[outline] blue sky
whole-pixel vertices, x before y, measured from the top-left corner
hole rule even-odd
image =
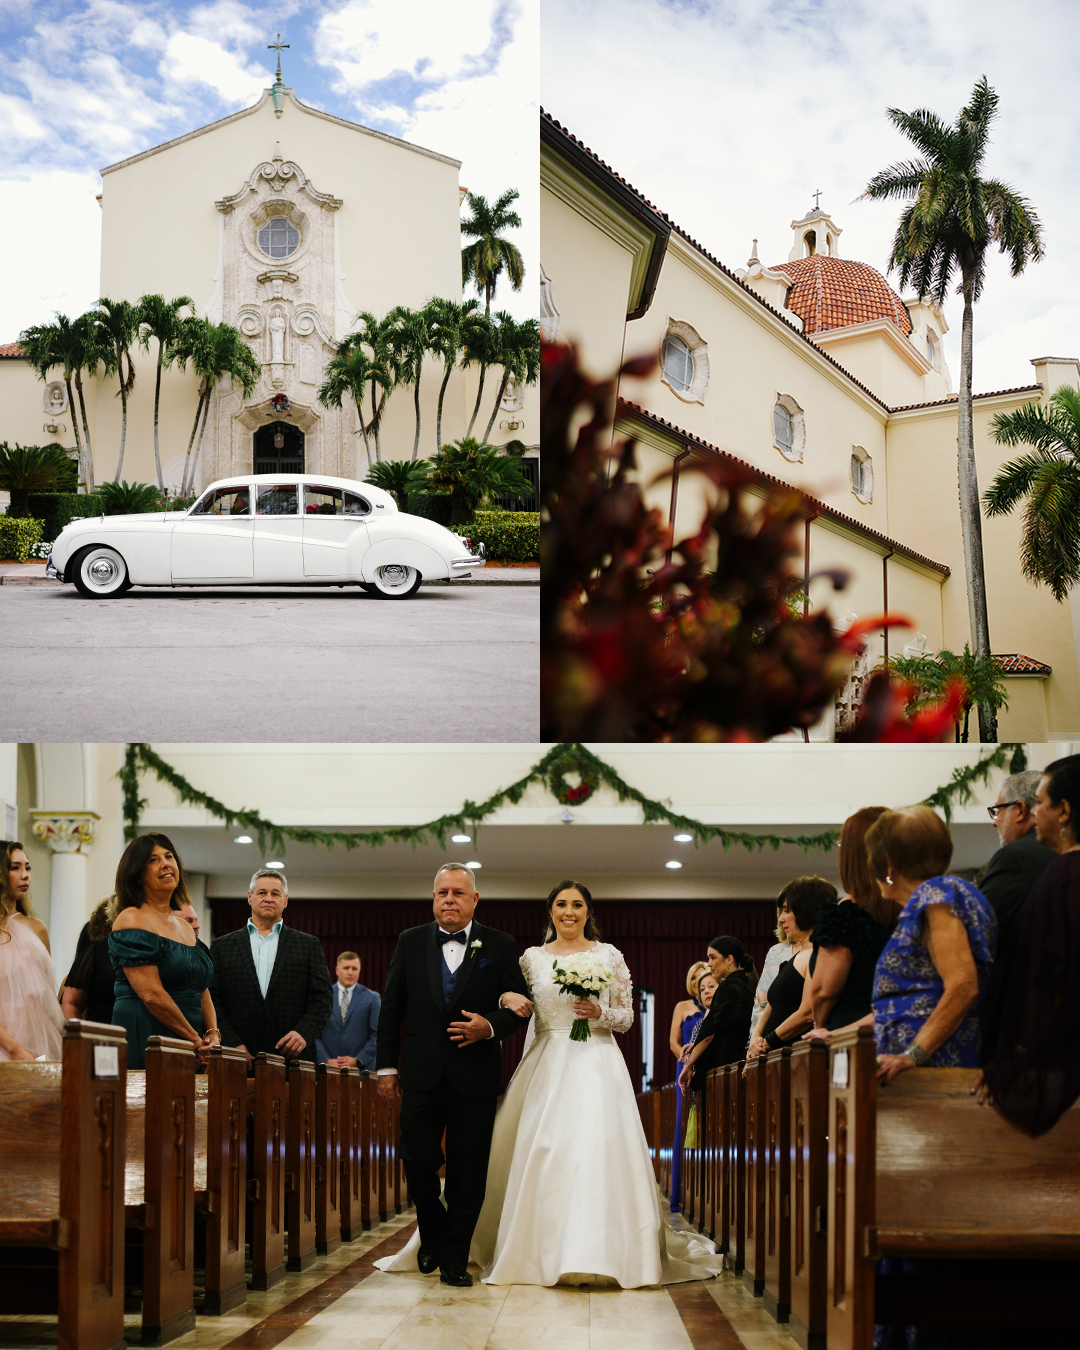
[[[841,229],[840,253],[885,270],[898,212],[896,204],[855,201],[875,171],[910,156],[910,146],[884,116],[886,107],[929,107],[952,122],[983,73],[1000,96],[1000,112],[986,160],[987,175],[1001,178],[1030,199],[1045,228],[1046,259],[1015,280],[995,253],[975,316],[974,384],[977,391],[1027,385],[1035,379],[1029,358],[1045,355],[1080,356],[1080,230],[1076,159],[1080,136],[1075,61],[1080,44],[1080,5],[1073,0],[1045,0],[1024,10],[1008,0],[913,0],[894,6],[871,0],[595,0],[544,0],[539,66],[541,104],[726,265],[744,267],[756,236],[762,263],[786,261],[792,238],[790,223],[811,208],[815,189]],[[959,370],[960,304],[948,304],[946,352],[955,380]]]
[[[254,103],[274,78],[275,53],[266,48],[281,31],[283,78],[304,102],[462,160],[461,183],[491,199],[508,187],[518,187],[524,228],[515,235],[531,273],[520,294],[500,286],[497,304],[520,316],[533,313],[538,199],[537,104],[534,75],[537,40],[536,0],[321,0],[264,5],[225,0],[204,4],[132,0],[34,0],[0,0],[0,132],[5,150],[0,182],[8,267],[0,297],[0,342],[13,340],[26,324],[48,319],[56,308],[75,315],[97,297],[100,238],[100,168]]]

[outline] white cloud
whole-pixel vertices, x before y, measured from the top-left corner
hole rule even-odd
[[[594,0],[587,8],[568,0],[545,0],[539,63],[542,104],[559,120],[728,266],[742,266],[755,236],[763,263],[785,260],[791,244],[790,221],[811,207],[815,189],[842,228],[841,253],[885,270],[897,216],[896,204],[855,202],[873,172],[911,154],[911,147],[886,119],[885,107],[930,107],[951,122],[984,72],[1000,96],[1000,112],[985,168],[1030,198],[1046,226],[1048,259],[1014,282],[995,259],[976,316],[976,388],[998,388],[1031,382],[1031,336],[1023,324],[1048,310],[1080,266],[1080,244],[1072,224],[1077,203],[1073,163],[1080,126],[1071,65],[1080,26],[1080,10],[1068,0],[1047,0],[1038,27],[1016,23],[1016,8],[1005,0],[956,0],[948,6],[921,0],[893,9],[863,0],[713,0],[694,6],[650,0]],[[947,354],[955,376],[959,366],[960,305],[951,300]],[[1080,332],[1063,354],[1080,353]]]
[[[175,34],[170,38],[159,69],[162,78],[170,81],[199,83],[213,88],[224,100],[241,105],[256,101],[273,77],[256,65],[247,63],[212,39],[185,32]]]

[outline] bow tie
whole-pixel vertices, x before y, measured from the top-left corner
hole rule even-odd
[[[467,935],[464,929],[454,933],[450,933],[439,930],[437,937],[440,945],[444,945],[449,942],[459,942],[464,946],[467,942]]]

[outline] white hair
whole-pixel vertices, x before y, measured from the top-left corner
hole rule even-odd
[[[281,883],[284,896],[288,898],[288,884],[284,873],[273,869],[259,869],[253,874],[249,884],[248,891],[249,895],[253,892],[257,881],[263,877],[276,879]]]
[[[456,862],[447,862],[440,867],[435,876],[434,886],[437,886],[439,876],[443,873],[451,871],[465,873],[469,879],[470,886],[473,892],[477,890],[474,872],[464,864]]]

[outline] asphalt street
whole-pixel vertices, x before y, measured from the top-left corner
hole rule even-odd
[[[356,589],[138,590],[107,601],[83,599],[70,586],[32,585],[0,587],[0,612],[5,638],[0,667],[0,740],[37,741],[523,742],[539,738],[539,587],[424,587],[409,601],[386,601]]]

